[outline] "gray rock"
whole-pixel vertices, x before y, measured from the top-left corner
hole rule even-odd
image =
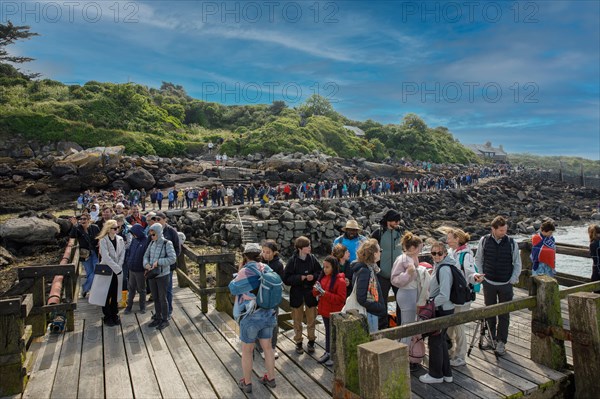
[[[591,215],[591,218],[594,220],[600,220],[600,212],[596,212]]]
[[[54,243],[57,235],[60,231],[60,226],[52,220],[42,219],[35,217],[23,217],[25,218],[10,219],[0,226],[0,235],[3,239],[22,244],[31,244]]]
[[[292,220],[294,219],[294,215],[293,213],[289,211],[285,211],[282,215],[282,219],[285,220]]]
[[[54,163],[51,168],[51,171],[54,176],[59,177],[63,177],[61,176],[72,174],[72,175],[77,174],[77,168],[73,164],[65,163]]]
[[[306,229],[306,223],[307,222],[298,220],[294,222],[294,229],[298,230],[302,230]]]
[[[13,255],[7,250],[3,247],[0,246],[0,267],[3,267],[14,263],[15,259]]]
[[[527,197],[527,196],[523,191],[519,191],[517,194],[517,199],[518,197],[519,201],[521,201],[525,200]]]
[[[280,234],[276,231],[269,230],[266,234],[267,239],[277,239],[279,235]]]
[[[285,221],[280,224],[284,227],[288,230],[293,230],[295,225],[294,222],[286,221]]]
[[[325,211],[324,217],[327,219],[333,220],[337,218],[337,214],[335,212],[331,211],[327,211],[326,213]]]
[[[153,188],[156,182],[152,174],[146,170],[137,166],[136,168],[130,169],[126,174],[124,178],[131,186],[133,188],[139,189],[143,188],[147,190]]]
[[[269,209],[265,208],[261,208],[256,211],[257,216],[264,220],[269,219],[267,218],[271,217],[271,212]]]

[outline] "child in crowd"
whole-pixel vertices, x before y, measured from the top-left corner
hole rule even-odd
[[[553,234],[555,227],[551,221],[546,221],[542,223],[539,232],[532,236],[532,250],[530,256],[533,264],[532,267],[532,275],[547,275],[554,278],[555,272],[556,243]]]
[[[313,288],[313,295],[318,298],[318,313],[322,316],[325,329],[325,334],[326,343],[325,352],[317,362],[333,367],[333,362],[330,356],[330,313],[341,311],[344,306],[346,298],[346,283],[344,273],[339,272],[339,266],[337,258],[331,255],[326,257],[323,263],[323,269],[318,279]]]

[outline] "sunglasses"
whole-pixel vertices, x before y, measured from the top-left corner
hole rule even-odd
[[[443,256],[444,254],[444,252],[436,252],[432,251],[431,254],[433,256]]]
[[[120,228],[116,227],[113,227],[109,229],[113,230],[117,230]]]
[[[155,235],[157,234],[153,233],[148,234],[152,237],[157,236]]]
[[[89,218],[79,218],[80,221],[84,221],[91,220]]]

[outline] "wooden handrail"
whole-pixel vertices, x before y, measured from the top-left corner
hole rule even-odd
[[[533,295],[523,298],[475,309],[425,321],[411,323],[396,327],[385,329],[370,334],[373,340],[385,338],[394,339],[399,339],[442,329],[499,315],[537,306],[537,299]],[[577,292],[589,292],[600,290],[600,282],[594,282],[564,289],[559,291],[561,300],[565,298],[570,294]]]

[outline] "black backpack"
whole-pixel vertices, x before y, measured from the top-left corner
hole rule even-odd
[[[463,305],[471,300],[471,291],[463,274],[458,268],[453,266],[449,264],[441,264],[436,272],[436,276],[438,284],[440,283],[439,278],[439,272],[441,268],[445,266],[449,266],[451,270],[453,279],[451,289],[450,296],[450,300],[453,304],[458,305]]]

